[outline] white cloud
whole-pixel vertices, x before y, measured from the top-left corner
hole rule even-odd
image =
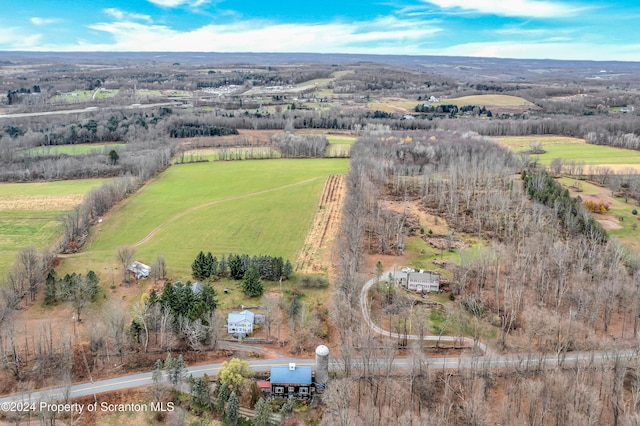
[[[148,25],[132,22],[101,23],[90,26],[91,29],[106,32],[114,38],[114,44],[81,47],[85,49],[127,51],[197,51],[236,52],[245,51],[262,52],[385,53],[407,53],[415,52],[417,46],[441,29],[422,22],[404,21],[393,18],[384,18],[375,21],[367,22],[315,24],[277,24],[265,22],[249,21],[223,25],[208,25],[188,32],[180,32],[161,25]],[[69,46],[70,50],[76,49],[80,46]]]
[[[159,6],[164,7],[176,7],[185,5],[192,7],[197,7],[208,2],[210,0],[147,0],[150,2]]]
[[[32,24],[39,26],[51,24],[61,21],[59,19],[53,18],[48,18],[32,17],[30,20]]]
[[[114,8],[108,8],[103,10],[104,13],[112,17],[117,20],[136,20],[151,21],[151,17],[148,15],[127,12]]]
[[[558,18],[576,14],[581,8],[574,7],[555,1],[554,2],[542,0],[422,0],[428,3],[432,4],[444,9],[460,9],[482,13],[501,16],[543,18]]]
[[[551,40],[537,43],[533,42],[520,43],[516,42],[485,42],[461,44],[442,49],[425,51],[421,54],[432,55],[486,57],[526,59],[588,60],[606,61],[611,60],[634,61],[640,60],[638,46],[628,46],[611,44],[599,45]]]
[[[42,38],[42,34],[26,34],[21,28],[15,27],[5,27],[0,25],[0,46],[10,46],[14,50],[38,50]]]

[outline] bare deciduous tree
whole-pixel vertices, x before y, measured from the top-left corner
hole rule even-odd
[[[119,247],[116,251],[116,257],[122,269],[123,277],[122,284],[126,286],[129,282],[129,276],[128,267],[132,264],[135,253],[135,249],[130,245]]]

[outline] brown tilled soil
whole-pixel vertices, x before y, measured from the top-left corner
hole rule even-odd
[[[332,175],[326,181],[320,202],[311,229],[306,237],[303,249],[297,261],[295,270],[304,273],[319,273],[324,272],[326,267],[331,264],[331,252],[330,248],[333,244],[339,227],[341,212],[346,190],[344,182],[345,177],[340,175]]]

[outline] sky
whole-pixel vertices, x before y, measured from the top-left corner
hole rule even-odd
[[[428,55],[516,58],[640,61],[640,2],[636,0],[382,0],[261,1],[246,0],[0,0],[0,51],[78,51],[299,52]]]

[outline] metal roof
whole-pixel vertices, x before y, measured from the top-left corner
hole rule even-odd
[[[246,320],[253,324],[254,322],[254,316],[255,316],[253,312],[246,310],[245,310],[241,312],[233,312],[228,314],[227,323],[231,324],[241,322]]]
[[[270,382],[273,384],[291,384],[310,385],[312,382],[312,368],[307,366],[297,366],[292,370],[287,366],[275,366],[271,368],[271,377]]]

